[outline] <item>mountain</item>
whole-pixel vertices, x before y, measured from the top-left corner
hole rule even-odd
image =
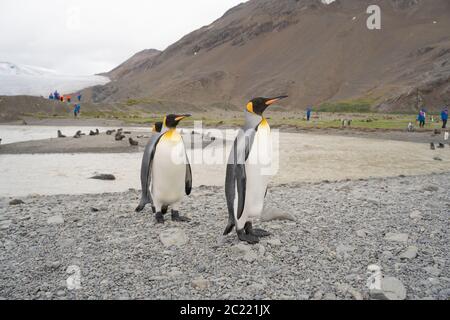
[[[136,54],[126,61],[114,69],[109,72],[100,75],[105,76],[113,80],[124,78],[131,75],[140,70],[147,70],[152,67],[152,63],[155,57],[161,53],[161,51],[154,49],[146,49]]]
[[[232,106],[240,109],[251,97],[290,94],[290,99],[286,101],[285,108],[304,108],[308,105],[319,105],[362,104],[381,111],[415,111],[419,89],[419,99],[431,109],[439,107],[450,99],[450,0],[337,0],[333,2],[320,0],[250,0],[231,9],[216,21],[185,36],[162,52],[153,52],[147,57],[143,54],[139,54],[113,72],[114,81],[103,86],[97,86],[84,91],[93,102],[113,103],[120,101],[131,101],[145,105],[151,101],[171,101],[204,106]],[[371,4],[380,5],[382,26],[381,30],[368,30],[366,23],[369,16],[366,11]]]
[[[94,85],[105,84],[109,82],[108,78],[101,76],[79,76],[58,74],[56,71],[34,66],[23,65],[19,65],[7,62],[0,62],[0,95],[11,96],[23,95],[36,96],[48,96],[50,92],[57,90],[62,93],[68,93],[80,90]]]

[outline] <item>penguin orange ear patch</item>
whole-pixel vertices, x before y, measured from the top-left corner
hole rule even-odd
[[[251,113],[254,113],[253,104],[254,103],[250,102],[247,104],[247,111]]]

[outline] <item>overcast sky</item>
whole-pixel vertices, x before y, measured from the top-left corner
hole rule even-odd
[[[57,70],[62,73],[80,75],[99,73],[110,70],[140,50],[154,48],[162,50],[188,33],[212,22],[230,8],[245,0],[37,0],[0,0],[0,61],[44,67]]]

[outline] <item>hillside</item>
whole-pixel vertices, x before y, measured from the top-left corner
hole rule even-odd
[[[414,110],[417,98],[417,87],[420,91],[421,99],[432,109],[449,100],[450,59],[450,2],[446,0],[339,0],[327,5],[318,0],[251,0],[230,10],[215,22],[187,35],[162,52],[143,59],[114,75],[116,81],[86,90],[85,95],[95,102],[141,101],[145,105],[147,101],[179,101],[204,106],[230,104],[241,107],[248,98],[261,95],[288,94],[292,98],[285,102],[288,108],[303,108],[310,104],[316,105],[324,103],[338,104],[342,102],[367,104],[384,111],[403,111]],[[366,29],[367,5],[377,3],[382,8],[382,29],[373,31]]]
[[[152,63],[155,57],[161,53],[161,51],[154,49],[146,49],[136,54],[126,61],[114,69],[108,72],[100,75],[105,76],[113,80],[124,78],[131,75],[140,70],[147,70],[152,67]]]

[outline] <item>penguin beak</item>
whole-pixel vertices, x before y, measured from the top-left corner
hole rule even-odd
[[[176,121],[178,122],[186,118],[191,117],[191,115],[189,114],[185,114],[187,115],[181,115],[176,117],[175,120]]]
[[[288,96],[286,95],[282,96],[281,96],[269,99],[266,103],[267,106],[269,106],[283,99],[288,98]]]

